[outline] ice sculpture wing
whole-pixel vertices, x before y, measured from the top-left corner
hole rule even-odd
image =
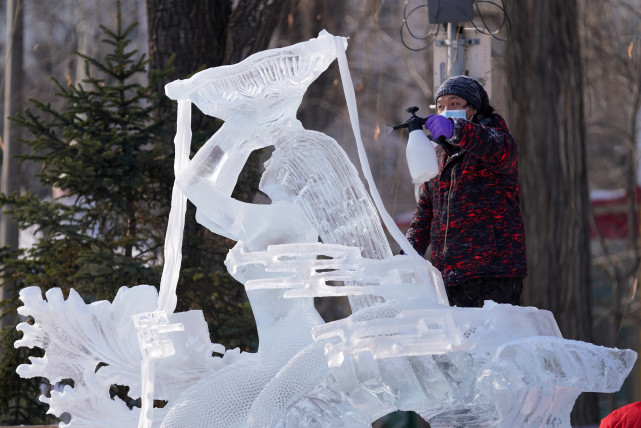
[[[42,397],[50,406],[49,412],[59,417],[64,413],[72,414],[72,419],[68,426],[96,426],[100,420],[105,427],[136,425],[139,412],[117,398],[111,399],[109,393],[111,385],[130,386],[129,394],[133,399],[140,395],[139,365],[142,358],[131,315],[156,309],[158,297],[156,288],[151,286],[138,286],[133,288],[121,287],[113,302],[102,301],[86,304],[73,289],[64,300],[61,290],[56,288],[47,291],[43,300],[39,287],[25,288],[19,292],[23,305],[18,310],[22,316],[33,317],[33,322],[21,322],[17,328],[25,334],[14,346],[38,347],[46,351],[43,358],[30,357],[31,363],[17,367],[18,374],[24,378],[45,377],[53,384],[63,380],[72,381],[73,387],[67,386],[61,391],[52,391],[50,398]],[[239,350],[226,351],[222,347],[211,344],[206,323],[199,310],[174,315],[170,321],[183,323],[188,329],[188,334],[175,334],[172,338],[177,351],[175,355],[159,362],[158,399],[174,400],[184,389],[203,377],[239,359]],[[214,350],[224,354],[223,358],[211,357]],[[158,410],[158,420],[162,419],[164,410]]]

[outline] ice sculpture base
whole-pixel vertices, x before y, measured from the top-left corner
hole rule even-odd
[[[633,366],[637,353],[563,339],[550,312],[489,302],[482,308],[449,308],[404,311],[393,300],[358,311],[347,318],[313,328],[317,342],[305,338],[305,313],[298,313],[298,320],[278,325],[273,334],[284,339],[295,331],[299,343],[274,342],[271,348],[257,354],[228,351],[209,342],[202,316],[198,312],[174,313],[168,321],[184,323],[187,331],[169,333],[177,353],[158,362],[159,385],[157,398],[169,400],[168,409],[157,410],[155,426],[180,427],[189,413],[192,428],[237,427],[368,427],[375,420],[398,409],[417,412],[434,427],[469,426],[498,427],[570,427],[569,416],[574,402],[581,392],[617,392]],[[42,400],[50,404],[50,413],[59,416],[66,412],[73,416],[70,426],[134,427],[138,411],[128,409],[123,401],[109,399],[109,386],[115,383],[129,385],[133,396],[141,390],[136,361],[142,360],[133,323],[123,321],[158,304],[155,287],[140,286],[129,289],[123,287],[114,301],[86,304],[72,291],[68,300],[63,300],[59,289],[49,290],[44,301],[37,287],[22,290],[20,314],[34,316],[36,324],[23,323],[18,327],[26,334],[15,346],[42,347],[47,356],[19,367],[18,372],[23,377],[43,376],[53,381],[73,378],[75,385]],[[455,327],[449,349],[431,345],[415,326],[440,326]],[[230,408],[222,416],[221,407],[228,406],[252,384],[252,393],[246,410]],[[216,401],[198,401],[215,390]],[[96,363],[108,364],[95,372]],[[214,351],[225,357],[212,357]]]
[[[483,308],[448,308],[440,310],[415,311],[410,318],[401,312],[394,318],[355,321],[358,315],[315,328],[317,338],[336,338],[340,341],[326,343],[326,354],[335,367],[331,375],[338,385],[342,400],[350,403],[350,407],[375,409],[379,412],[368,421],[397,410],[415,411],[434,427],[471,426],[496,427],[570,427],[570,412],[577,397],[583,392],[614,392],[618,390],[636,361],[636,352],[602,347],[583,342],[563,339],[550,312],[526,307],[498,304],[488,301]],[[456,342],[452,342],[448,351],[446,341],[433,353],[429,335],[408,335],[402,328],[414,325],[441,326],[445,316],[457,327]],[[404,347],[407,342],[416,344],[409,353]]]

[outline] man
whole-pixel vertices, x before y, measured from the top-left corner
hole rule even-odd
[[[520,210],[520,197],[518,179],[518,152],[516,143],[510,134],[504,120],[490,105],[486,90],[475,80],[465,75],[448,78],[436,91],[435,98],[438,115],[429,115],[424,126],[443,150],[438,175],[422,185],[418,203],[407,236],[414,248],[422,255],[431,244],[431,261],[442,273],[450,304],[463,307],[481,307],[486,299],[500,303],[519,304],[523,278],[527,276],[524,225]]]

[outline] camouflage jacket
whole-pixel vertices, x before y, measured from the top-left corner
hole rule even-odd
[[[446,285],[457,285],[471,278],[490,277],[526,277],[527,273],[524,224],[520,210],[520,196],[518,178],[518,149],[502,117],[496,113],[476,123],[460,119],[454,119],[454,134],[448,141],[452,149],[442,156],[439,174],[421,187],[419,201],[407,234],[409,241],[421,256],[432,245],[431,261],[441,272]]]

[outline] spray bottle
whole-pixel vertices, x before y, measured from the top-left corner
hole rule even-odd
[[[427,181],[438,174],[439,167],[435,149],[436,144],[428,138],[423,129],[426,118],[422,118],[415,115],[419,108],[415,106],[406,109],[406,111],[412,115],[404,124],[397,125],[392,128],[395,130],[405,128],[409,128],[409,136],[406,151],[406,156],[411,177],[414,184],[418,186]]]

